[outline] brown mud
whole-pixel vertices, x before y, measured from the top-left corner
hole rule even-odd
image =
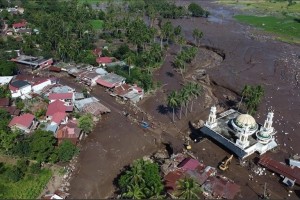
[[[270,152],[270,156],[277,156],[277,160],[282,161],[290,154],[300,152],[300,147],[298,143],[300,136],[298,132],[300,124],[300,101],[298,76],[300,69],[299,60],[300,47],[274,40],[272,36],[254,28],[238,23],[232,19],[232,15],[240,11],[215,4],[211,1],[197,1],[211,12],[212,16],[207,19],[202,18],[182,19],[170,20],[175,25],[181,25],[187,40],[193,41],[192,32],[195,27],[200,28],[204,33],[196,60],[183,76],[173,69],[172,62],[180,48],[175,45],[171,45],[166,56],[162,67],[154,73],[154,78],[162,83],[162,88],[153,95],[145,98],[139,105],[147,114],[157,126],[156,130],[163,141],[171,143],[176,150],[180,150],[182,146],[182,137],[192,130],[189,122],[198,121],[199,119],[206,120],[209,106],[218,103],[227,107],[239,101],[238,96],[245,84],[261,84],[265,89],[265,96],[255,117],[259,123],[263,123],[268,110],[272,108],[275,112],[274,123],[275,128],[278,132],[276,136],[280,146],[280,151],[276,154]],[[107,94],[103,88],[96,86],[92,93],[105,105],[113,111],[99,122],[95,129],[82,144],[83,148],[80,154],[77,165],[72,178],[70,192],[72,198],[106,198],[112,196],[114,189],[113,182],[124,166],[130,164],[133,160],[153,152],[158,149],[156,142],[157,134],[143,129],[129,120],[121,112],[125,110],[129,112],[128,107],[117,103]],[[258,193],[262,193],[263,184],[267,180],[269,187],[273,192],[273,198],[282,198],[287,197],[287,191],[279,182],[278,176],[269,173],[265,176],[257,177],[255,182],[248,182],[248,170],[233,162],[232,169],[224,174],[236,181],[242,186],[242,192],[238,198],[240,199],[257,198]],[[180,109],[176,114],[176,123],[171,123],[172,111],[166,107],[166,95],[172,91],[180,89],[187,80],[195,80],[203,84],[204,91],[202,96],[195,100],[192,112],[187,109],[187,117],[183,111],[181,121],[179,117]],[[193,152],[205,163],[217,167],[218,162],[230,153],[207,140],[202,143],[193,144]],[[62,78],[63,82],[75,87],[80,87],[69,78]],[[204,73],[208,75],[203,79],[198,78],[199,73]],[[137,118],[141,120],[146,116],[137,114]],[[184,4],[191,1],[180,0],[179,3]]]

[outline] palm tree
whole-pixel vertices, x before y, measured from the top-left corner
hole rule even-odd
[[[127,188],[127,192],[124,192],[122,195],[123,198],[134,199],[141,199],[146,198],[146,197],[143,191],[143,188],[139,187],[141,186],[135,185],[128,185]]]
[[[186,107],[187,107],[187,105],[189,98],[188,93],[187,93],[185,88],[184,88],[180,91],[179,96],[181,108],[180,111],[180,118],[181,120],[181,116],[183,105]]]
[[[180,35],[177,40],[177,41],[180,46],[180,53],[182,51],[182,47],[186,42],[185,38],[181,35]]]
[[[143,175],[143,169],[144,161],[142,160],[135,160],[132,165],[131,170],[126,171],[127,176],[128,174],[128,178],[127,182],[131,184],[138,185],[136,184],[142,183],[144,182]]]
[[[161,191],[163,191],[164,187],[164,185],[162,184],[160,185],[151,186],[151,188],[145,188],[145,192],[146,194],[148,193],[147,197],[148,196],[150,196],[150,199],[164,199],[166,195],[164,193],[163,195]]]
[[[203,37],[203,33],[200,29],[196,28],[193,30],[193,36],[196,44],[198,47],[200,39]]]
[[[199,84],[195,83],[196,84],[192,84],[191,89],[191,94],[195,97],[193,98],[197,99],[197,97],[201,94],[202,90],[201,86]],[[192,112],[193,108],[193,102],[192,100],[191,105],[190,112]]]
[[[181,199],[199,199],[199,197],[198,195],[201,191],[199,184],[193,179],[191,178],[183,178],[185,179],[180,179],[177,183],[177,191],[175,192],[175,196]]]
[[[172,108],[173,110],[173,122],[175,122],[174,117],[175,111],[175,107],[179,106],[178,105],[178,95],[176,91],[172,91],[168,96],[167,101],[168,106]]]
[[[242,91],[242,97],[240,103],[239,101],[238,109],[239,111],[239,108],[245,96],[247,99],[251,93],[252,87],[249,85],[245,85]]]

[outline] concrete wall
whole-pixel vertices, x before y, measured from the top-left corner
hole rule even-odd
[[[41,90],[45,87],[52,84],[51,83],[51,82],[48,78],[48,80],[44,82],[37,85],[34,85],[32,88],[33,92],[36,92]]]

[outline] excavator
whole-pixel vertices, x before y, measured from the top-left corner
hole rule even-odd
[[[227,170],[229,168],[229,164],[230,164],[233,158],[233,155],[232,155],[226,159],[219,165],[219,169],[223,171]]]

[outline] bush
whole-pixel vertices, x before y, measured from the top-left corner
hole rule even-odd
[[[34,163],[30,165],[29,169],[30,173],[35,174],[39,174],[41,170],[41,163],[39,162],[35,163]]]
[[[188,7],[188,11],[191,12],[192,16],[195,17],[208,17],[209,13],[209,12],[204,10],[201,6],[195,3],[191,3]]]
[[[22,172],[22,170],[16,166],[14,166],[12,167],[7,169],[5,173],[5,175],[8,179],[9,180],[13,182],[17,182],[23,178],[24,176],[24,172]]]
[[[76,146],[71,142],[68,140],[66,140],[62,142],[56,150],[56,151],[58,158],[59,161],[66,162],[71,160],[78,150]]]

